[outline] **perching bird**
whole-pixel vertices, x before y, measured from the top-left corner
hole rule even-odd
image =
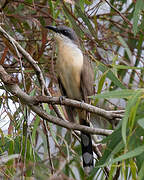
[[[83,101],[87,103],[91,102],[90,101],[87,97],[93,94],[93,90],[94,74],[92,66],[90,62],[89,61],[87,56],[83,54],[82,49],[81,51],[79,40],[75,32],[71,28],[64,26],[47,26],[45,27],[51,30],[55,33],[55,38],[57,42],[58,48],[58,55],[56,65],[56,69],[58,76],[58,80],[62,95],[72,99]],[[87,133],[83,132],[81,132],[81,144],[82,148],[83,166],[86,173],[87,174],[89,174],[93,167],[93,155],[92,144],[91,135]],[[68,117],[71,122],[75,122],[75,112],[77,111],[79,116],[79,121],[81,125],[84,125],[89,126],[88,115],[88,113],[84,110],[76,110],[72,107],[68,106],[67,105],[66,110]]]

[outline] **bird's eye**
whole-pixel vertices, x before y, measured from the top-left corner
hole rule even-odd
[[[71,35],[69,30],[61,30],[61,34],[62,34],[67,37],[71,38]]]
[[[68,33],[67,30],[63,30],[63,34],[67,34]]]

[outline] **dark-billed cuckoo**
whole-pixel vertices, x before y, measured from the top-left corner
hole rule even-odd
[[[45,27],[55,32],[55,38],[57,42],[58,48],[58,55],[56,65],[56,69],[58,76],[59,85],[61,90],[62,95],[72,99],[83,101],[87,102],[85,103],[90,103],[88,98],[87,97],[93,94],[93,90],[94,74],[91,63],[89,62],[88,57],[83,54],[80,45],[78,38],[76,34],[71,28],[64,26],[47,26]],[[92,142],[90,134],[86,133],[82,131],[81,134],[82,158],[83,156],[83,166],[86,173],[87,174],[89,174],[93,167],[93,159]],[[79,118],[80,125],[84,125],[89,126],[88,117],[88,113],[84,110],[76,109],[67,106],[66,111],[68,115],[68,117],[71,122],[75,122],[75,117],[77,111]]]

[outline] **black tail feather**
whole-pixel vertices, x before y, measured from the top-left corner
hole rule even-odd
[[[81,144],[82,150],[83,166],[86,173],[87,174],[89,174],[91,170],[92,170],[94,165],[93,156],[92,141],[91,135],[87,133],[83,132],[81,132]],[[83,125],[90,126],[88,125],[90,124],[85,121],[83,121]]]

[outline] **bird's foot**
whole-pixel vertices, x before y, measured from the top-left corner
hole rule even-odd
[[[80,102],[80,106],[81,108],[84,102],[84,100],[80,100],[81,104]]]
[[[59,100],[62,105],[62,102],[65,98],[65,96],[61,96],[60,95]]]

